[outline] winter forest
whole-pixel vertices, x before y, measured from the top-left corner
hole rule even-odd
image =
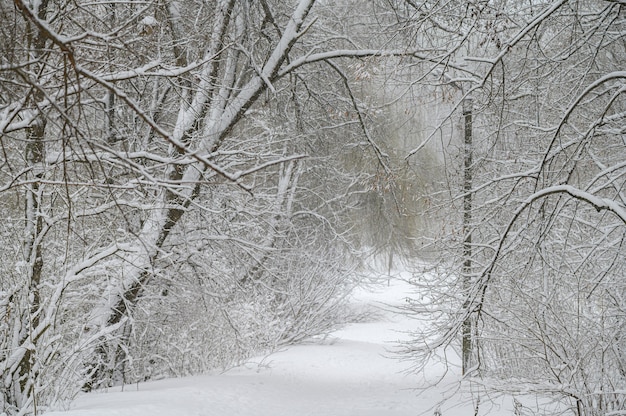
[[[403,306],[403,312],[425,323],[395,350],[417,373],[431,357],[461,357],[463,380],[495,395],[529,391],[558,405],[540,414],[589,416],[626,415],[626,1],[611,0],[0,0],[0,415],[34,415],[85,392],[158,378],[199,374],[330,331],[346,318],[345,298],[359,285],[370,258],[412,265],[411,285],[423,296]]]

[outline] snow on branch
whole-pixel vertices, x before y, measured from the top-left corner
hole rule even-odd
[[[574,198],[587,203],[591,205],[599,212],[603,210],[607,210],[612,212],[620,218],[622,222],[626,225],[626,208],[617,203],[616,201],[600,197],[588,192],[579,189],[570,185],[556,185],[540,190],[529,197],[521,207],[527,207],[535,201],[550,195],[564,193],[569,195]]]
[[[556,128],[541,164],[541,170],[545,165],[552,155],[551,149],[552,150],[563,128],[572,114],[580,104],[585,97],[598,87],[610,81],[620,79],[626,80],[626,71],[614,71],[601,77],[586,87],[584,91],[581,92],[573,103],[568,107]],[[619,94],[623,93],[626,89],[622,87],[614,97],[611,103],[616,99]]]
[[[411,57],[430,62],[439,63],[438,61],[422,53],[422,50],[395,50],[373,49],[342,49],[323,52],[313,53],[313,51],[299,58],[292,60],[289,64],[279,71],[278,76],[281,77],[304,65],[317,62],[341,58],[356,58],[379,57]],[[468,69],[463,70],[467,72]]]
[[[494,59],[488,59],[476,57],[465,57],[466,61],[482,62],[490,64],[490,68],[483,77],[483,84],[486,83],[495,68],[497,63],[501,62],[509,53],[511,49],[521,41],[534,29],[540,25],[560,8],[569,2],[566,0],[559,0],[549,5],[540,13],[518,31],[516,35],[507,42],[502,48],[501,52]]]
[[[264,169],[268,167],[296,160],[303,159],[309,156],[305,154],[299,154],[275,160],[272,160],[259,165],[253,167],[244,171],[239,171],[234,173],[232,177],[237,180],[253,173]]]
[[[114,82],[128,80],[142,76],[145,77],[178,77],[200,67],[216,57],[217,56],[209,56],[201,60],[182,67],[168,68],[161,61],[152,61],[140,67],[131,69],[126,71],[121,71],[109,74],[105,74],[101,76],[102,79],[107,81]],[[160,68],[157,70],[153,70],[156,68]]]
[[[27,351],[34,349],[34,343],[39,338],[53,325],[63,294],[69,285],[85,277],[85,272],[89,269],[93,268],[99,262],[117,253],[120,249],[117,245],[113,245],[108,248],[97,252],[96,254],[85,259],[68,270],[65,275],[55,286],[55,290],[46,301],[47,306],[45,310],[45,314],[39,323],[37,327],[32,329],[30,336],[23,340],[23,342],[13,350],[9,356],[3,362],[3,367],[11,369],[10,373],[14,373]]]
[[[626,79],[626,71],[614,71],[603,76],[598,79],[585,88],[585,89],[569,107],[566,112],[555,135],[559,133],[561,126],[567,121],[569,117],[575,109],[586,96],[592,91],[602,85],[610,81],[618,79]]]

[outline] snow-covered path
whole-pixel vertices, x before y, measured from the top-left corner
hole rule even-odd
[[[404,302],[411,292],[408,284],[398,279],[392,279],[390,285],[359,290],[352,302],[357,309],[373,313],[361,322],[353,323],[323,339],[291,347],[220,374],[158,381],[127,386],[102,392],[83,395],[74,402],[68,412],[48,412],[47,416],[188,416],[349,416],[416,416],[422,414],[432,415],[434,408],[448,389],[443,386],[421,392],[415,389],[439,375],[436,366],[428,370],[433,374],[407,375],[405,371],[409,363],[390,358],[389,351],[398,340],[406,339],[405,331],[409,330],[416,322],[388,310],[385,306]],[[445,416],[471,414],[471,404],[461,405],[458,398],[446,402]]]

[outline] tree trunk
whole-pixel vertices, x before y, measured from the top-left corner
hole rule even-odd
[[[471,306],[469,299],[469,292],[472,285],[472,235],[471,231],[472,225],[472,158],[472,102],[471,98],[464,98],[463,103],[464,133],[464,173],[463,190],[464,194],[463,201],[463,266],[462,270],[463,288],[463,292],[466,298],[463,309],[467,315],[462,325],[462,375],[467,374],[473,365],[474,344],[473,335],[473,317],[469,310]]]
[[[19,333],[14,341],[13,346],[23,350],[23,354],[12,376],[12,390],[14,394],[9,403],[19,409],[36,406],[34,388],[38,375],[38,366],[36,362],[36,352],[38,340],[41,334],[33,334],[35,328],[39,327],[41,308],[41,297],[40,292],[42,281],[43,262],[42,251],[42,236],[44,229],[41,201],[42,185],[41,181],[45,173],[44,165],[46,120],[44,115],[39,110],[39,105],[46,97],[41,90],[33,89],[28,104],[37,113],[26,132],[25,162],[31,169],[31,185],[25,190],[25,238],[23,244],[24,259],[27,266],[26,283],[24,287],[27,293],[22,297],[28,306],[23,309],[19,324]],[[32,25],[27,35],[30,57],[34,60],[40,59],[44,52],[46,44],[46,37]],[[48,1],[45,0],[37,4],[36,14],[39,19],[46,19]],[[42,68],[34,68],[35,73]]]

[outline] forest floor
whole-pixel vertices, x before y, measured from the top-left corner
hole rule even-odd
[[[267,356],[254,358],[245,364],[222,373],[176,379],[169,379],[136,384],[83,395],[73,402],[67,411],[49,412],[47,416],[291,416],[416,416],[420,415],[465,416],[474,415],[474,404],[460,381],[459,369],[453,366],[445,370],[441,363],[433,362],[417,374],[407,372],[412,362],[398,359],[393,352],[399,342],[409,339],[408,331],[423,323],[395,311],[394,306],[402,305],[411,296],[417,296],[406,281],[411,275],[407,272],[399,272],[387,281],[359,289],[352,295],[351,306],[360,318],[325,337],[290,347]],[[491,403],[490,414],[514,414],[509,403],[503,406]],[[442,379],[435,387],[424,388]]]

